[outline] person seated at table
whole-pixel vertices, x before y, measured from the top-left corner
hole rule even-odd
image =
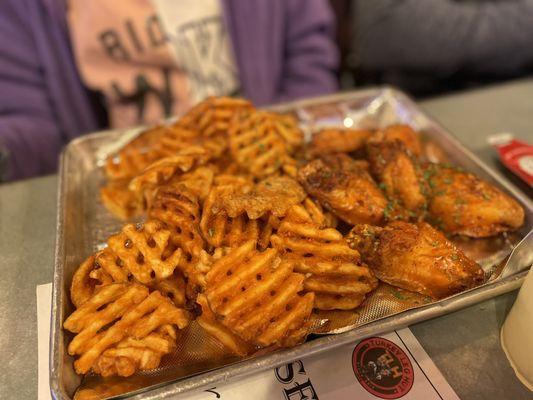
[[[166,117],[182,113],[197,102],[210,95],[241,95],[260,105],[306,96],[318,95],[336,90],[337,51],[333,40],[334,18],[326,0],[146,0],[139,1],[75,0],[39,0],[31,1],[5,0],[0,3],[0,147],[6,170],[5,179],[24,178],[55,171],[61,147],[75,136],[107,126],[118,128],[157,122]]]
[[[355,72],[355,80],[366,83],[390,83],[416,95],[428,95],[533,74],[533,0],[423,0],[351,0],[351,25],[352,31],[351,50],[346,58]]]

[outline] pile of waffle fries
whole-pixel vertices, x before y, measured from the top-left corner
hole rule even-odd
[[[346,155],[361,148],[374,133],[354,130],[350,132],[326,130],[309,146],[304,146],[302,133],[294,117],[257,110],[246,100],[220,97],[206,99],[173,124],[154,127],[144,132],[107,159],[105,167],[107,182],[101,190],[101,200],[110,212],[126,222],[120,231],[108,238],[106,247],[86,259],[77,270],[71,283],[71,300],[76,309],[64,322],[64,328],[76,334],[68,347],[69,354],[77,357],[74,366],[78,374],[94,373],[104,376],[126,376],[159,367],[162,357],[175,350],[182,331],[195,319],[207,334],[219,341],[229,353],[244,357],[261,349],[293,346],[304,341],[313,330],[313,310],[352,310],[360,306],[378,284],[378,279],[360,256],[365,242],[352,234],[345,237],[337,224],[345,224],[345,232],[358,223],[384,224],[393,219],[413,220],[408,203],[403,204],[403,211],[389,210],[394,194],[379,186],[371,179],[367,160],[355,161]],[[367,207],[367,193],[354,191],[347,185],[341,196],[355,195],[354,201],[344,208],[333,203],[339,197],[335,187],[327,188],[325,198],[320,193],[332,178],[331,182],[359,182],[373,194],[376,201]],[[333,167],[326,161],[315,169],[311,159],[324,153],[340,152],[349,159],[337,158]],[[423,195],[411,208],[421,215],[428,209]],[[126,223],[131,217],[144,218],[141,224]],[[354,170],[360,171],[358,180],[348,177]],[[360,204],[360,210],[354,214],[353,204]]]

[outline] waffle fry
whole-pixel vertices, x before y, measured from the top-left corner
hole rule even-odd
[[[147,188],[153,188],[164,184],[170,180],[175,174],[180,173],[188,172],[196,166],[205,164],[212,157],[205,148],[200,146],[191,146],[175,155],[163,158],[151,164],[141,173],[131,180],[128,186],[130,190],[138,195],[142,195],[143,191]]]
[[[108,239],[108,246],[113,252],[120,264],[140,282],[147,284],[153,283],[154,280],[160,280],[169,277],[180,263],[182,259],[182,250],[173,245],[171,239],[172,232],[164,227],[160,221],[151,220],[142,225],[136,226],[132,224],[125,225],[120,233],[112,236]]]
[[[114,215],[123,220],[127,220],[133,216],[139,214],[142,209],[142,204],[132,191],[129,190],[128,185],[128,181],[120,180],[122,181],[112,181],[100,189],[100,198],[105,207]]]
[[[199,202],[205,201],[210,191],[213,184],[216,170],[217,167],[213,165],[206,165],[208,166],[196,168],[192,171],[179,176],[175,181],[171,180],[168,184],[173,185],[179,184],[186,186],[192,193],[198,197]]]
[[[293,261],[295,271],[305,274],[304,287],[306,291],[315,293],[315,308],[327,310],[334,309],[352,309],[358,306],[364,299],[366,294],[373,290],[377,285],[377,280],[369,269],[360,262],[360,254],[349,247],[340,232],[331,228],[321,228],[302,205],[292,206],[286,217],[282,220],[277,232],[271,239],[273,247],[278,249],[283,256]]]
[[[205,240],[213,247],[234,246],[243,242],[250,234],[254,237],[258,237],[258,225],[256,221],[251,221],[243,216],[236,218],[232,218],[228,217],[227,212],[221,208],[222,199],[230,195],[237,193],[241,193],[247,190],[251,187],[251,183],[247,179],[231,176],[223,176],[218,177],[215,182],[215,186],[211,190],[203,205],[202,215],[200,223],[200,229]]]
[[[173,274],[169,277],[159,281],[155,281],[154,283],[150,285],[150,289],[158,291],[167,297],[178,307],[184,307],[186,303],[186,284],[184,276],[180,270],[176,269]]]
[[[162,325],[157,331],[152,333],[141,339],[136,339],[128,337],[119,342],[116,346],[105,350],[97,360],[92,369],[95,373],[105,377],[112,376],[132,376],[135,372],[149,370],[157,368],[160,364],[162,356],[170,353],[175,350],[177,333],[173,325]]]
[[[118,180],[131,179],[160,157],[158,153],[153,151],[154,143],[166,132],[168,128],[164,126],[157,126],[143,132],[127,144],[118,152],[109,156],[106,160],[105,169],[105,174],[109,180]]]
[[[152,219],[160,221],[171,227],[171,232],[170,239],[175,245],[183,250],[185,258],[189,261],[193,258],[198,256],[200,252],[204,247],[204,241],[199,231],[200,215],[199,205],[197,196],[183,184],[179,184],[175,186],[167,186],[159,187],[156,192],[153,203],[148,211],[148,217]]]
[[[95,256],[91,255],[80,265],[74,274],[72,279],[70,291],[71,295],[71,300],[75,307],[78,307],[90,298],[96,290],[97,285],[101,285],[103,283],[90,277],[90,272],[94,269],[95,263]]]
[[[236,112],[243,110],[252,110],[253,106],[250,102],[244,99],[225,97],[209,97],[194,107],[181,118],[178,123],[181,126],[199,131],[205,137],[209,137],[222,135],[226,136],[231,119]]]
[[[324,211],[323,207],[317,202],[313,200],[309,197],[306,197],[301,204],[313,222],[323,229],[323,227],[330,228],[336,228],[338,221],[337,217],[329,211]]]
[[[235,160],[242,168],[247,170],[255,177],[265,177],[278,171],[287,161],[290,155],[303,141],[303,134],[292,118],[273,114],[261,111],[237,113],[232,121],[229,131],[230,150]]]
[[[263,252],[255,251],[255,241],[249,241],[239,247],[232,249],[227,255],[216,262],[206,276],[206,287],[205,294],[211,308],[223,325],[248,343],[263,347],[275,344],[281,346],[284,339],[296,333],[307,322],[313,307],[314,296],[311,292],[303,296],[298,294],[303,288],[303,275],[293,273],[293,263],[280,260],[276,249],[268,249]],[[298,339],[303,341],[307,332],[302,330]]]
[[[251,190],[245,193],[241,192],[235,192],[223,198],[223,207],[229,217],[237,217],[242,214],[246,213],[248,217],[253,220],[264,216],[270,214],[276,217],[283,217],[287,211],[292,205],[300,203],[306,196],[305,192],[301,186],[292,178],[285,176],[273,176],[265,179],[260,182]]]
[[[153,150],[157,155],[158,159],[172,156],[177,154],[186,149],[192,145],[198,145],[201,140],[201,136],[198,131],[185,128],[176,123],[175,125],[167,127],[164,131],[154,142],[152,146]]]
[[[210,308],[206,297],[203,294],[198,296],[197,303],[201,306],[202,312],[201,316],[197,320],[200,326],[210,335],[215,338],[227,348],[232,353],[240,356],[244,356],[250,353],[255,348],[240,338],[218,321],[216,316]]]
[[[105,351],[115,347],[122,342],[124,348],[134,347],[132,341],[123,342],[124,339],[142,340],[161,327],[170,324],[175,325],[180,329],[186,327],[190,320],[190,315],[185,311],[174,306],[170,300],[157,291],[150,293],[146,287],[135,283],[118,283],[105,286],[70,315],[64,323],[64,328],[77,334],[68,346],[68,354],[81,356],[74,362],[75,371],[80,374],[84,374],[96,367],[97,371],[107,364],[103,361],[103,365],[99,365],[99,360]],[[136,368],[142,368],[143,363],[135,363],[135,367],[132,371],[130,359],[129,366],[123,370],[116,368],[117,373],[129,374],[135,372]],[[164,354],[167,348],[158,348],[160,353]],[[153,362],[147,365],[153,367]],[[106,372],[112,373],[108,368]],[[143,344],[147,346],[147,340]]]

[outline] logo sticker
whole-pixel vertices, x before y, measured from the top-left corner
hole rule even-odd
[[[414,370],[407,354],[393,342],[379,337],[372,337],[362,341],[355,347],[352,357],[352,365],[355,376],[364,389],[375,396],[384,399],[396,399],[400,398],[409,392],[413,386],[414,378]]]

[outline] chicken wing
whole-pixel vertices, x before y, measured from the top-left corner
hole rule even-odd
[[[495,235],[501,232],[517,230],[524,222],[524,210],[515,200],[497,188],[472,174],[451,166],[442,164],[429,164],[424,167],[424,176],[431,189],[429,207],[430,222],[444,231],[451,234],[460,234],[472,237],[486,237]]]
[[[298,170],[298,180],[304,187],[307,193],[317,199],[320,204],[346,222],[350,224],[365,223],[377,224],[381,223],[387,202],[386,198],[376,185],[369,173],[350,157],[344,154],[325,156],[311,161]]]
[[[382,140],[386,142],[392,142],[399,141],[403,143],[407,151],[414,156],[419,157],[422,155],[423,149],[419,134],[407,125],[398,124],[396,125],[391,125],[379,131],[372,137],[373,139]]]
[[[397,214],[402,216],[401,207],[407,212],[406,219],[423,219],[427,208],[427,202],[426,195],[428,191],[427,183],[423,179],[423,174],[416,158],[408,153],[403,142],[398,140],[390,141],[386,141],[375,138],[368,141],[366,146],[367,154],[367,158],[370,163],[370,171],[380,184],[380,188],[384,191],[392,207],[400,208]]]
[[[443,234],[424,222],[414,224],[398,221],[389,224],[383,228],[366,225],[356,225],[347,236],[349,246],[360,251],[363,259],[379,279],[394,286],[426,295],[436,299],[444,298],[453,294],[478,285],[484,281],[484,273],[479,265],[465,256],[463,252],[447,239]]]
[[[372,131],[355,129],[331,128],[326,128],[314,134],[310,143],[309,152],[311,156],[318,156],[335,153],[347,153],[359,150],[364,148],[365,142],[372,134]]]

